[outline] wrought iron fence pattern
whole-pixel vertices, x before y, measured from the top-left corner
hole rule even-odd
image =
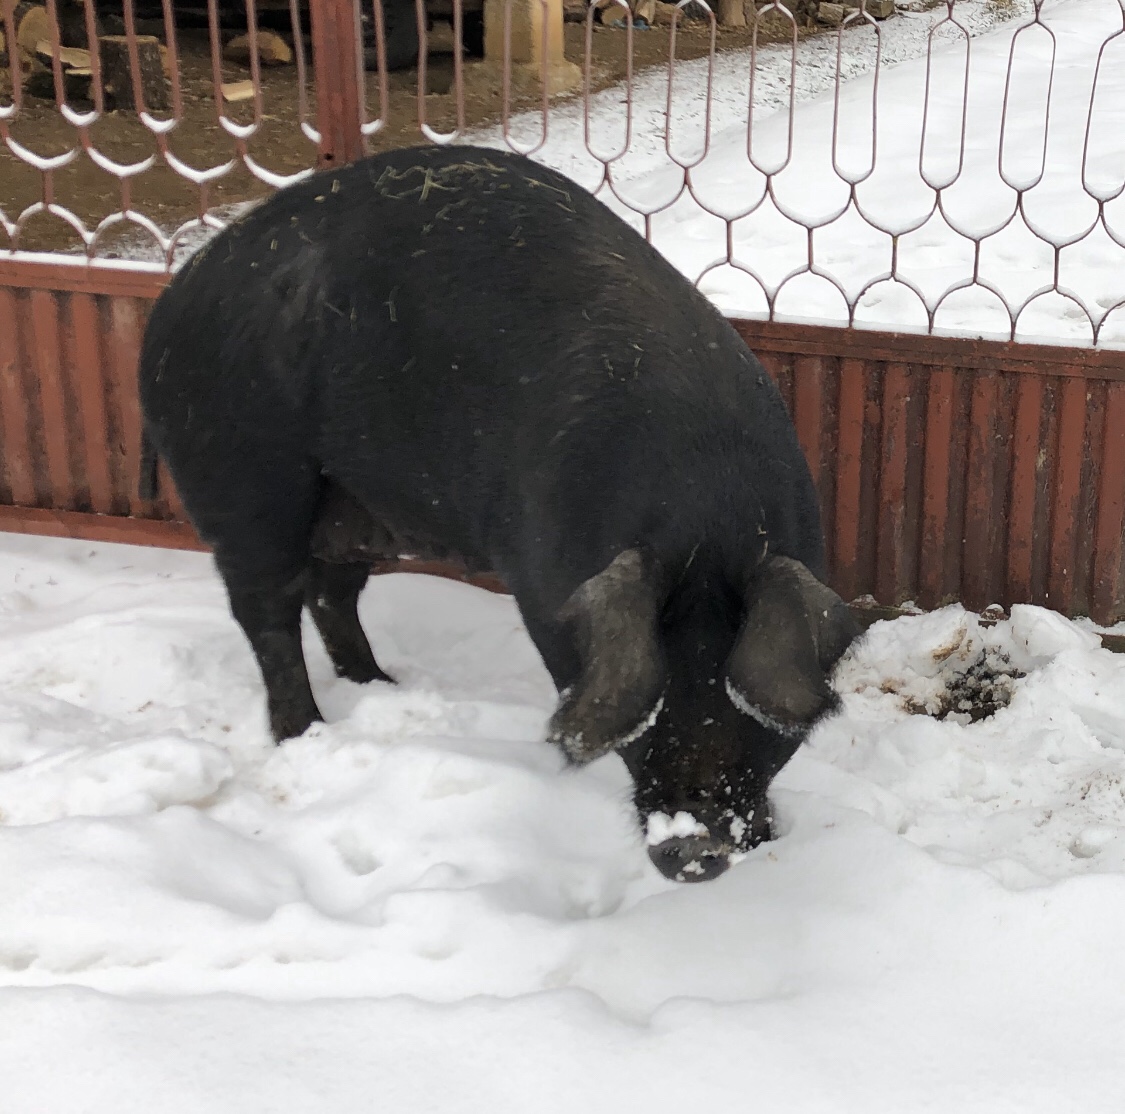
[[[44,0],[46,40],[20,44],[20,21],[29,5],[0,0],[8,58],[6,88],[0,88],[0,177],[35,176],[33,200],[0,195],[0,245],[15,253],[37,245],[31,230],[53,220],[69,242],[49,244],[93,258],[113,249],[173,267],[186,249],[227,222],[235,204],[372,148],[412,141],[505,145],[566,170],[625,216],[722,307],[737,315],[1015,338],[1046,337],[1077,344],[1125,344],[1125,0],[1013,0],[1016,14],[980,38],[982,1],[943,0],[933,12],[904,12],[884,23],[860,0],[837,28],[811,37],[795,6],[774,0],[751,11],[750,28],[734,45],[704,0],[667,5],[667,57],[658,65],[637,66],[643,23],[624,0],[597,0],[563,44],[561,0],[485,0],[483,10],[454,0],[441,10],[451,25],[440,75],[431,50],[440,29],[432,0],[412,0],[417,51],[412,73],[387,66],[401,0],[289,0],[281,15],[291,60],[265,75],[259,0],[239,8],[247,36],[244,65],[226,60],[226,3],[206,0],[189,65],[180,4],[159,0],[159,19],[139,19],[136,0],[119,6],[126,74],[107,81],[106,49],[88,49],[88,64],[64,41],[62,4],[82,11],[79,39],[98,44],[104,8],[93,0]],[[112,185],[112,202],[91,215],[58,183],[81,164]],[[191,198],[162,213],[145,202],[142,186],[156,172],[173,176]],[[167,98],[153,105],[143,63],[157,41]],[[107,120],[126,118],[143,138],[130,146],[102,140]],[[208,143],[194,155],[180,141],[202,128],[200,104],[209,99]],[[484,61],[463,57],[470,22],[484,27]],[[50,110],[53,132],[43,142],[32,125]],[[906,39],[918,58],[896,66]],[[38,71],[38,94],[29,93],[30,70]]]

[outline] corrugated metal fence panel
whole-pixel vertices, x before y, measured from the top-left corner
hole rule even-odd
[[[19,271],[11,263],[0,267],[0,502],[13,509],[4,518],[9,523],[36,520],[19,514],[24,508],[54,513],[41,521],[58,523],[59,512],[120,518],[176,519],[184,516],[177,500],[163,500],[155,506],[142,505],[137,495],[140,416],[136,387],[136,368],[145,320],[154,294],[163,282],[135,277],[122,293],[93,293],[79,290],[81,276],[96,287],[100,278],[80,268],[47,266],[39,268],[24,264]]]
[[[781,388],[820,494],[832,581],[848,600],[869,594],[885,605],[912,600],[927,608],[958,598],[974,609],[993,603],[1035,602],[1107,622],[1125,618],[1125,561],[1125,354],[754,322],[735,322]],[[146,313],[165,279],[155,274],[0,260],[0,527],[143,543],[198,546],[167,478],[157,505],[142,504],[137,495],[140,424],[134,376]]]
[[[1038,602],[1068,614],[1091,614],[1104,623],[1124,618],[1122,536],[1125,525],[1125,354],[1121,353],[748,322],[735,323],[776,381],[792,413],[820,493],[833,583],[847,599],[869,594],[885,605],[911,601],[928,608],[957,599],[976,610],[992,603]]]

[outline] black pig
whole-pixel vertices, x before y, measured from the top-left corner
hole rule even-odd
[[[178,273],[156,305],[145,335],[139,378],[147,439],[168,466],[198,533],[212,545],[234,615],[251,643],[265,680],[271,728],[278,741],[303,733],[320,715],[309,685],[299,632],[302,606],[308,607],[339,675],[355,681],[389,680],[373,657],[355,608],[373,559],[402,553],[456,558],[472,569],[493,570],[506,581],[561,696],[549,734],[575,764],[618,750],[631,771],[654,862],[667,877],[688,881],[719,875],[733,856],[771,837],[768,786],[816,722],[838,706],[828,676],[856,633],[847,607],[823,583],[823,546],[816,492],[779,393],[728,322],[638,234],[571,180],[515,154],[461,147],[400,150],[312,177],[283,190],[212,240]]]

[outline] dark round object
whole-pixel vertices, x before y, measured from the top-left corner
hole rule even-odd
[[[731,863],[726,850],[719,850],[708,838],[688,837],[669,839],[649,848],[650,858],[660,873],[670,880],[680,882],[699,882],[712,880],[726,871]]]

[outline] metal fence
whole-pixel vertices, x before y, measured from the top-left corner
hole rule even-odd
[[[306,172],[414,141],[506,145],[564,170],[622,214],[725,309],[781,384],[822,495],[833,579],[845,596],[872,595],[881,602],[1040,602],[1107,621],[1125,617],[1121,554],[1125,503],[1125,209],[1125,15],[1117,2],[1017,6],[1022,0],[967,0],[885,19],[881,2],[818,12],[843,24],[814,33],[815,4],[723,4],[724,25],[705,5],[605,2],[565,21],[561,0],[367,0],[258,2],[49,0],[42,7],[0,0],[8,63],[0,100],[0,521],[13,528],[171,544],[194,544],[178,503],[140,504],[135,486],[138,415],[133,376],[146,309],[183,256],[245,205]]]

